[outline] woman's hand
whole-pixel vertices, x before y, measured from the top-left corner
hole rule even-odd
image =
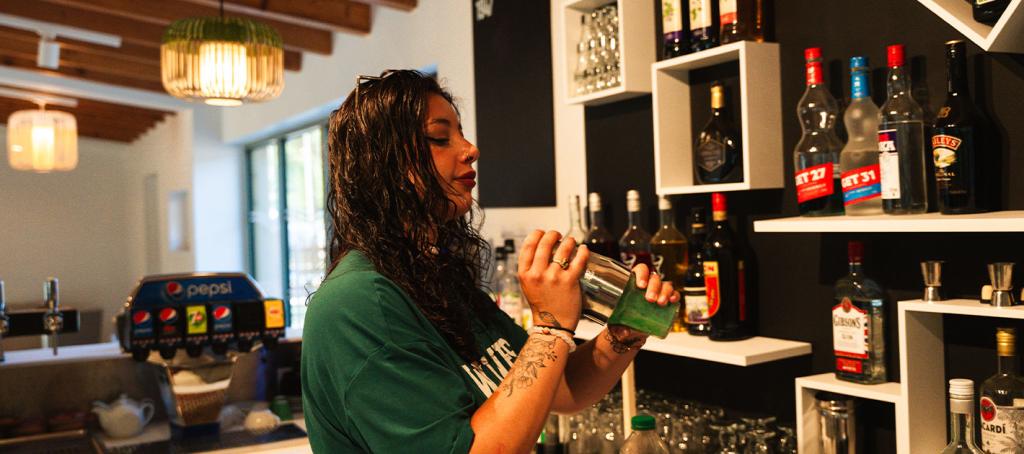
[[[632,271],[636,277],[636,286],[641,289],[646,289],[645,296],[650,303],[662,306],[680,301],[680,294],[673,287],[672,282],[663,282],[657,273],[652,273],[646,264],[637,264]],[[627,349],[641,345],[645,341],[649,334],[631,329],[621,325],[610,325],[608,329],[612,344],[617,349]]]
[[[567,261],[576,245],[575,239],[568,237],[555,249],[556,243],[563,238],[558,231],[543,232],[537,229],[525,239],[518,263],[518,274],[523,292],[532,310],[535,324],[560,327],[575,330],[580,318],[582,297],[579,281],[585,270],[589,252],[585,246],[580,246],[572,261]]]

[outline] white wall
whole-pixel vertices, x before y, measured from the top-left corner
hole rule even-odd
[[[244,151],[241,146],[227,145],[221,139],[222,109],[200,106],[193,110],[193,140],[191,149],[193,157],[193,192],[195,245],[194,269],[200,271],[245,271],[246,264],[245,181],[245,166]]]

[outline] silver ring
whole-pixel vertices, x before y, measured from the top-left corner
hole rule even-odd
[[[554,263],[564,270],[568,270],[569,266],[569,261],[566,259],[562,259],[560,260],[552,260],[552,263]]]

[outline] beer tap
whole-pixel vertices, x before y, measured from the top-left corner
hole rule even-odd
[[[4,362],[5,359],[2,341],[4,336],[6,336],[9,332],[10,324],[10,320],[7,314],[4,282],[0,280],[0,363]]]
[[[49,342],[52,347],[54,356],[56,356],[58,352],[59,332],[63,330],[64,319],[62,314],[59,309],[58,284],[57,278],[49,277],[44,284],[44,297],[47,310],[43,316],[43,325],[44,331],[49,335]]]

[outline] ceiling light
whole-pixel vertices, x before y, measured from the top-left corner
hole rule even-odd
[[[46,173],[56,171],[69,171],[75,168],[78,161],[77,138],[77,124],[74,116],[66,112],[45,110],[44,103],[37,109],[23,110],[12,113],[7,121],[7,147],[9,164],[16,170],[30,171],[40,173]]]
[[[277,32],[267,25],[246,19],[223,16],[223,2],[221,3],[221,17],[184,19],[175,22],[165,31],[161,48],[161,69],[163,85],[170,95],[180,98],[220,106],[236,106],[248,102],[258,102],[275,98],[281,93],[284,84],[283,69],[283,44]]]
[[[58,69],[60,56],[60,45],[54,40],[54,36],[50,35],[42,35],[38,47],[37,66],[49,69]]]

